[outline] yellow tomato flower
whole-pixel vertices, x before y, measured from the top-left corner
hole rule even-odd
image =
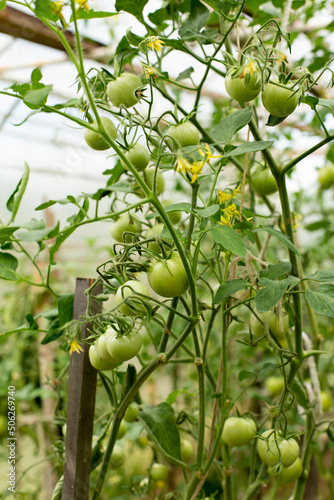
[[[83,349],[75,339],[71,341],[70,346],[70,355],[74,352],[78,353],[83,352]]]
[[[217,222],[221,225],[229,225],[227,226],[232,227],[230,222],[231,218],[232,217],[228,214],[227,213],[225,218],[222,214],[220,218],[220,221]]]
[[[177,165],[176,170],[177,172],[182,171],[185,175],[188,169],[192,167],[191,166],[190,164],[184,157],[180,156],[179,156],[177,160]]]
[[[208,144],[206,144],[205,153],[200,147],[199,149],[199,153],[203,158],[205,155],[205,159],[204,164],[205,162],[209,163],[209,161],[213,158],[220,158],[224,155],[213,155]]]
[[[218,190],[218,194],[219,202],[220,204],[225,203],[234,197],[232,193],[226,193],[222,191]]]
[[[78,8],[79,10],[82,6],[88,13],[89,9],[89,6],[88,8],[87,1],[89,0],[75,0],[75,1],[78,5],[79,6]]]
[[[194,183],[197,179],[199,174],[200,176],[204,165],[202,161],[200,162],[194,162],[191,166],[190,164],[189,172],[191,173],[193,177],[192,178],[191,183]]]
[[[282,52],[278,52],[278,57],[277,61],[280,63],[284,62],[287,59],[286,54],[285,56]]]
[[[156,69],[150,66],[146,66],[144,67],[145,77],[147,79],[149,79],[150,75],[151,76],[157,77],[157,73],[158,73]]]
[[[161,52],[162,45],[166,43],[162,41],[157,37],[155,36],[150,36],[149,38],[148,36],[147,46],[152,50],[156,50],[157,52]]]
[[[258,71],[256,64],[252,58],[244,68],[243,73],[243,75],[248,74],[251,76]]]
[[[240,216],[240,215],[235,204],[232,204],[227,207],[228,208],[223,209],[223,211],[228,213],[232,216]]]

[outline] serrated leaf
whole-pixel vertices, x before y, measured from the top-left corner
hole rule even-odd
[[[235,134],[250,122],[252,117],[252,112],[251,108],[247,108],[236,112],[229,115],[221,120],[219,124],[214,127],[211,134],[215,138],[217,142],[225,144],[229,143],[232,138]]]
[[[225,284],[220,286],[214,298],[213,303],[213,304],[217,304],[229,296],[241,290],[245,290],[249,287],[248,286],[246,281],[242,279],[234,279],[236,280],[227,281]]]
[[[147,407],[140,411],[138,417],[148,433],[162,451],[169,456],[181,461],[180,448],[180,438],[178,429],[176,423],[173,408],[167,403],[163,402],[153,408]]]
[[[261,226],[261,228],[271,235],[278,239],[280,241],[299,257],[301,258],[299,252],[295,246],[287,236],[281,232],[276,230],[271,227],[267,226]]]
[[[201,209],[197,209],[197,212],[201,217],[206,218],[210,217],[217,213],[220,208],[220,207],[217,203],[206,208]]]
[[[274,141],[255,141],[251,142],[248,142],[236,147],[232,149],[226,153],[224,153],[224,158],[228,157],[232,157],[236,156],[250,152],[254,152],[261,151],[269,147],[273,144]]]
[[[31,109],[39,109],[44,105],[46,104],[47,100],[48,97],[52,89],[52,85],[47,85],[39,89],[34,89],[30,90],[23,96],[23,100],[26,105]]]
[[[63,332],[64,331],[60,329],[60,327],[58,319],[55,319],[51,324],[47,331],[46,335],[44,337],[41,342],[42,346],[49,343],[57,339],[61,336]]]
[[[181,38],[188,32],[191,32],[191,34],[196,36],[201,29],[205,24],[209,18],[210,14],[209,10],[198,0],[191,0],[190,8],[189,11],[189,15],[185,22],[181,26],[179,30],[179,34]]]
[[[214,241],[230,252],[238,256],[245,258],[247,254],[246,247],[241,237],[234,229],[226,225],[222,226],[211,228],[211,231]]]
[[[261,278],[259,282],[260,286],[265,287],[258,290],[255,296],[255,301],[256,307],[259,312],[264,312],[268,311],[274,307],[279,301],[283,296],[289,284],[288,278],[280,281],[273,281],[269,279],[265,278]]]
[[[59,230],[59,221],[55,226],[47,228],[41,229],[23,231],[19,231],[16,236],[18,240],[28,242],[36,242],[41,241],[44,239],[50,239],[54,237],[58,234]]]
[[[307,301],[312,308],[317,314],[329,317],[334,318],[334,285],[330,284],[323,284],[325,285],[320,285],[316,291],[313,291],[309,289],[305,292],[305,297]]]
[[[6,6],[6,0],[0,0],[0,11],[2,11]]]
[[[29,178],[29,167],[27,163],[25,163],[25,167],[24,172],[19,182],[14,191],[9,198],[6,204],[7,209],[12,213],[10,223],[14,220],[18,210],[28,182]]]
[[[13,281],[17,279],[16,270],[18,266],[18,261],[15,256],[12,255],[8,253],[2,252],[0,252],[0,278],[7,280],[13,280]]]
[[[291,268],[292,267],[290,262],[282,262],[273,265],[269,265],[267,270],[261,270],[259,274],[261,276],[259,277],[264,277],[272,280],[290,272]]]
[[[36,206],[35,211],[44,210],[44,209],[49,207],[52,206],[58,202],[55,200],[50,200],[47,202],[43,203],[37,207]]]

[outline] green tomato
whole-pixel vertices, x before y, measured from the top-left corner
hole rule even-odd
[[[242,446],[249,443],[249,442],[255,435],[257,430],[255,422],[251,418],[237,417],[229,417],[225,422],[222,435],[222,439],[225,444],[230,447],[237,447]]]
[[[139,413],[139,406],[136,402],[132,402],[127,408],[124,415],[124,420],[129,423],[132,423],[136,421]]]
[[[259,168],[251,174],[251,186],[254,191],[258,194],[262,196],[269,195],[275,193],[278,189],[275,179],[269,168]]]
[[[89,349],[89,359],[91,364],[96,370],[101,371],[105,371],[114,369],[119,364],[118,360],[116,363],[103,360],[97,353],[95,347],[95,345],[91,345]]]
[[[193,453],[193,447],[192,443],[188,440],[182,437],[180,445],[181,453],[181,458],[184,462],[188,462],[191,458]]]
[[[125,460],[125,455],[123,450],[119,445],[115,444],[111,455],[110,462],[109,462],[112,469],[115,469],[120,467],[124,464]]]
[[[163,230],[164,226],[164,224],[160,223],[162,224],[157,224],[148,229],[145,236],[147,238],[153,237],[160,236]],[[161,253],[161,248],[160,246],[157,242],[153,241],[149,243],[148,244],[148,249],[155,252],[159,254]]]
[[[126,435],[127,429],[128,428],[126,423],[123,419],[120,423],[120,425],[117,433],[116,440],[120,440],[121,439]]]
[[[124,233],[127,232],[136,233],[141,231],[141,222],[131,213],[131,217],[128,212],[121,215],[118,220],[112,223],[110,229],[110,233],[113,239],[119,242],[124,242]],[[130,243],[133,241],[133,237],[130,233],[125,236],[125,243]]]
[[[147,275],[149,284],[156,293],[164,297],[174,297],[182,295],[189,287],[189,283],[187,275],[182,262],[177,252],[173,252],[172,256],[164,262],[159,262],[157,261],[152,264],[150,264]]]
[[[107,93],[108,97],[112,104],[116,107],[124,106],[127,108],[131,107],[137,104],[139,100],[136,94],[137,89],[142,86],[141,79],[137,75],[128,72],[124,72],[118,77],[114,80],[109,82],[107,86]]]
[[[132,358],[137,355],[141,348],[142,344],[142,339],[141,335],[137,332],[131,332],[131,333],[117,337],[112,337],[107,340],[107,348],[110,355],[119,362],[126,361]]]
[[[89,129],[85,129],[84,136],[86,142],[88,146],[95,150],[108,150],[111,146],[104,137],[100,134]],[[102,116],[101,120],[109,136],[114,140],[116,139],[117,135],[117,131],[115,126],[113,122],[109,118]],[[94,120],[92,124],[93,127],[98,128],[97,122]]]
[[[180,124],[171,126],[167,130],[167,134],[169,137],[168,143],[173,151],[176,147],[176,145],[180,147],[193,146],[199,144],[200,140],[200,137],[198,129],[191,122],[187,121]]]
[[[275,479],[281,484],[289,484],[294,482],[302,475],[303,469],[303,465],[299,456],[293,463],[293,464],[287,467],[282,468],[279,475],[277,476],[277,472],[275,468],[269,468],[268,471],[269,475]]]
[[[281,394],[284,389],[284,378],[280,376],[269,376],[265,381],[265,387],[268,393],[273,397],[275,397]]]
[[[145,170],[148,165],[150,161],[150,155],[149,151],[145,147],[138,143],[137,143],[129,149],[125,154],[126,157],[138,172]],[[122,160],[121,163],[124,169],[128,170],[128,169],[125,163]]]
[[[151,191],[153,188],[155,171],[155,167],[150,167],[143,172],[142,176],[148,187]],[[158,196],[164,191],[165,183],[164,176],[159,172],[157,172],[156,181],[156,193]],[[135,193],[135,194],[141,198],[144,198],[145,196],[144,192],[140,186],[136,183],[134,187]]]
[[[168,469],[164,464],[158,463],[153,463],[151,467],[150,472],[151,478],[155,480],[156,481],[162,480],[166,480],[168,476]]]
[[[261,78],[258,72],[254,72],[250,77],[244,77],[240,78],[240,75],[233,78],[233,68],[227,75],[225,79],[225,88],[229,96],[237,101],[237,102],[242,103],[248,102],[254,100],[259,94],[261,90]]]
[[[167,215],[170,220],[172,223],[174,225],[179,223],[181,219],[181,211],[176,210],[176,211],[167,212]],[[161,202],[162,206],[165,208],[175,204],[175,202],[171,200],[167,199],[162,201]],[[157,219],[161,220],[160,217]]]
[[[136,292],[149,297],[149,293],[147,288],[144,284],[139,281],[133,280],[129,280],[118,289],[116,293],[115,300],[115,304],[120,306],[118,308],[123,315],[130,316],[137,316],[138,314],[142,314],[145,310],[143,303],[143,299],[138,297],[138,295],[136,299]],[[125,298],[127,302],[123,302]]]
[[[265,333],[265,325],[268,324],[268,327],[271,333],[279,340],[283,339],[285,336],[289,326],[288,316],[284,316],[280,318],[272,311],[266,311],[265,313],[256,313],[261,320],[260,322],[255,316],[251,317],[250,323],[253,333],[258,337],[262,337]]]
[[[280,461],[284,467],[288,467],[293,464],[299,455],[299,446],[295,439],[291,438],[287,439],[281,436],[280,432],[273,429],[265,431],[262,435],[262,437],[267,439],[258,439],[257,448],[261,460],[268,466],[272,467]]]
[[[331,408],[332,404],[331,399],[329,395],[326,391],[321,391],[320,393],[320,397],[322,405],[322,408],[324,412],[328,411]]]
[[[98,356],[104,361],[106,361],[110,363],[118,364],[116,360],[111,357],[107,349],[107,339],[111,336],[115,336],[118,334],[117,333],[112,327],[108,327],[108,328],[104,334],[97,338],[94,345],[95,345],[95,349]]]
[[[297,94],[293,94],[294,90],[287,86],[280,87],[271,83],[267,83],[264,87],[262,94],[262,101],[263,105],[268,112],[272,115],[276,117],[285,117],[291,114],[296,108],[298,104],[298,99]]]
[[[332,186],[334,185],[334,167],[332,166],[325,166],[319,170],[318,177],[318,179],[322,190],[328,189]]]

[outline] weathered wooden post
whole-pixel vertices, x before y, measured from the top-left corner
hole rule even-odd
[[[90,365],[88,354],[89,346],[85,343],[83,353],[72,353],[70,360],[68,392],[67,427],[65,443],[65,456],[64,479],[62,493],[62,500],[89,500],[89,490],[91,463],[91,450],[94,416],[97,371]],[[94,280],[87,278],[77,278],[73,310],[73,319],[78,319],[86,314],[87,302],[86,290],[93,284]],[[90,323],[81,326],[81,338],[88,338]],[[101,306],[92,298],[91,313],[95,314],[101,311]],[[94,295],[102,292],[102,285],[97,285],[94,289]]]

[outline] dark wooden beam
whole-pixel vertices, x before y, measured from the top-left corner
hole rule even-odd
[[[62,494],[62,500],[88,500],[89,494],[91,463],[91,451],[94,416],[97,372],[90,363],[88,355],[89,345],[85,343],[83,352],[71,354],[70,361],[68,391],[67,424],[65,446],[64,480]],[[86,291],[93,283],[93,279],[83,278],[77,278],[73,309],[73,318],[78,319],[86,315],[87,303]],[[81,339],[87,338],[90,334],[88,330],[93,325],[85,324],[81,327]],[[92,298],[91,313],[95,314],[101,311],[101,306]],[[94,288],[94,295],[102,292],[102,284]]]
[[[16,38],[19,38],[56,49],[66,51],[54,32],[52,31],[37,18],[18,10],[8,6],[0,12],[0,32]],[[99,42],[90,39],[82,38],[82,44],[83,50],[87,53],[98,48],[104,47],[105,45]],[[64,34],[71,47],[75,47],[75,37],[72,31],[66,30]]]

